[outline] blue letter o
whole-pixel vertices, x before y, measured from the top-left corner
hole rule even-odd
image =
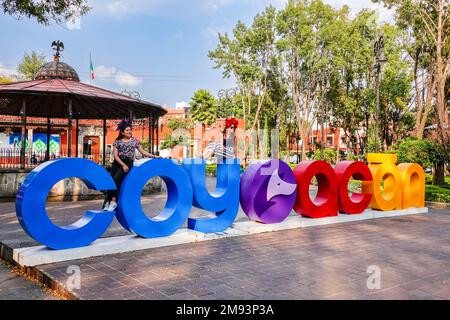
[[[144,238],[152,238],[169,236],[179,229],[188,218],[192,205],[193,193],[190,180],[186,172],[178,165],[167,159],[159,159],[149,160],[145,160],[137,161],[124,180],[120,190],[118,211],[116,215],[117,218],[124,228]],[[154,218],[148,218],[142,209],[141,200],[141,193],[148,180],[159,175],[166,182],[168,197],[166,206],[160,214]]]

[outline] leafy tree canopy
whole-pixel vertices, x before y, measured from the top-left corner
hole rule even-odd
[[[35,75],[41,66],[46,63],[46,59],[45,55],[41,54],[37,54],[36,52],[32,51],[31,54],[25,53],[25,54],[22,59],[17,68],[17,70],[20,76],[26,80],[33,80]]]
[[[203,124],[210,125],[216,122],[218,110],[218,103],[216,99],[208,90],[200,89],[194,93],[194,95],[191,99],[190,105],[192,106],[191,112],[192,114],[192,120],[195,122],[200,122]]]
[[[414,138],[409,138],[401,142],[398,147],[396,151],[398,158],[398,163],[417,163],[424,167],[428,167],[445,164],[448,160],[448,157],[445,152],[443,148],[438,144],[428,140],[421,140]]]
[[[13,82],[13,79],[10,78],[5,76],[0,76],[0,84],[5,84]]]
[[[334,163],[336,162],[337,154],[336,150],[331,148],[324,148],[323,153],[323,159],[322,157],[322,153],[320,149],[316,150],[314,153],[314,160],[323,160],[330,163]]]
[[[167,127],[174,131],[178,129],[190,129],[192,126],[192,124],[189,120],[185,119],[178,119],[174,118],[176,119],[170,119],[168,122]]]
[[[86,0],[52,0],[54,1],[47,0],[43,1],[23,0],[0,0],[0,5],[4,13],[19,18],[24,17],[36,19],[38,23],[45,25],[51,24],[52,22],[61,23],[86,14],[91,9],[87,4]]]

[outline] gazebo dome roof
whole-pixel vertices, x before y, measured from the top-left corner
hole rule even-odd
[[[45,63],[37,72],[35,76],[35,80],[40,80],[59,79],[72,81],[81,82],[78,75],[74,68],[67,64],[63,62],[57,61],[50,61],[52,62]]]
[[[62,41],[53,41],[52,46],[56,52],[54,60],[43,65],[36,73],[35,80],[10,83],[6,84],[0,84],[0,115],[21,115],[21,111],[26,104],[26,116],[32,117],[57,118],[67,118],[69,115],[75,119],[123,119],[129,117],[133,117],[137,119],[143,119],[149,117],[156,119],[166,114],[166,110],[159,105],[144,101],[133,97],[90,85],[81,82],[77,73],[70,65],[60,61],[60,53],[64,48]],[[69,104],[72,110],[69,111]]]

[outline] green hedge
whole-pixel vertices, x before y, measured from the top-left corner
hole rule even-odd
[[[217,166],[216,164],[212,165],[207,165],[206,167],[206,171],[207,175],[214,175],[216,174]]]
[[[450,203],[450,177],[446,177],[446,181],[448,184],[444,186],[437,186],[431,185],[432,176],[427,175],[426,180],[427,185],[426,186],[426,192],[425,197],[426,201],[435,202]],[[351,180],[349,184],[349,191],[354,192],[359,191],[360,183],[355,181]],[[217,165],[215,164],[213,165],[206,165],[206,173],[209,175],[216,175]],[[290,166],[293,170],[295,168],[296,164],[290,164]],[[241,173],[243,173],[245,169],[241,168]],[[317,184],[314,178],[313,180],[313,184]]]
[[[445,177],[445,181],[446,185],[442,186],[438,186],[432,185],[432,175],[426,175],[426,193],[425,197],[426,201],[434,202],[449,203],[450,203],[450,176]]]
[[[432,185],[433,183],[433,176],[429,174],[426,174],[425,179],[426,186],[427,185]],[[444,179],[446,186],[443,187],[445,188],[449,188],[450,186],[450,176],[446,176]]]
[[[426,201],[435,202],[450,203],[450,185],[445,186],[441,187],[441,186],[426,185],[426,192],[425,197]]]
[[[217,164],[213,164],[211,165],[207,165],[206,168],[206,174],[209,175],[214,175],[215,177],[217,170]],[[241,168],[240,173],[242,174],[244,171],[244,169],[241,165]]]

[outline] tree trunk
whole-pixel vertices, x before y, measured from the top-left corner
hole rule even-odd
[[[434,168],[433,184],[439,186],[445,185],[445,167],[442,163],[442,165],[435,165]]]
[[[418,128],[417,134],[417,138],[422,139],[429,113],[431,109],[432,104],[432,100],[436,83],[434,77],[430,73],[427,78],[427,85],[425,89],[423,90],[426,90],[425,95],[426,95],[425,102],[425,110]]]
[[[443,62],[442,52],[443,48],[444,10],[444,0],[438,0],[438,20],[437,24],[436,47],[436,63],[435,67],[436,71],[436,102],[438,113],[439,120],[438,123],[438,136],[439,142],[445,146],[447,146],[448,140],[448,136],[447,132],[448,128],[448,114],[446,106],[446,100],[445,85],[447,74],[444,74],[447,65],[447,61]]]
[[[246,115],[245,98],[243,92],[245,90],[241,90],[241,97],[243,113],[244,126],[243,130],[245,134],[247,126]],[[244,136],[243,146],[244,150],[244,164],[246,167],[247,163],[248,147],[246,136],[244,134]],[[243,86],[242,87],[243,89]]]
[[[291,164],[289,163],[291,163],[290,158],[290,131],[288,131],[286,139],[287,145],[287,152],[288,158],[287,163]]]
[[[418,66],[420,54],[420,50],[417,50],[416,54],[414,58],[414,79],[416,95],[417,103],[416,125],[416,136],[418,139],[422,139],[423,135],[423,130],[421,131],[419,130],[421,122],[422,122],[423,102],[422,97],[420,90],[418,78]]]
[[[257,135],[257,142],[258,150],[257,154],[259,158],[259,159],[266,158],[267,158],[266,150],[263,144],[264,144],[264,135],[261,131],[260,124],[259,120],[255,125],[256,125]]]
[[[302,161],[306,161],[307,159],[307,154],[306,147],[308,135],[307,130],[304,128],[302,128],[301,133],[300,131],[302,142]]]
[[[338,133],[337,143],[336,148],[336,163],[339,163],[340,159],[340,147],[341,137],[340,133],[340,129],[339,125],[336,129]]]

